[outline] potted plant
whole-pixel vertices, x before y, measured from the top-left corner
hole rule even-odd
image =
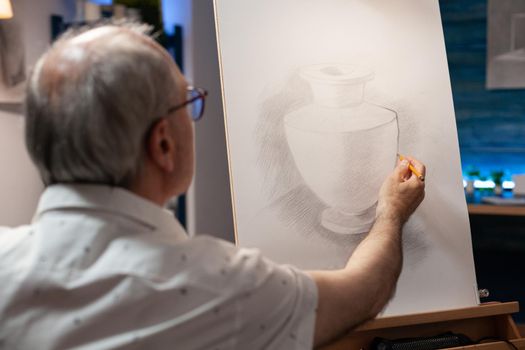
[[[469,166],[466,171],[467,177],[466,182],[467,180],[466,190],[466,194],[470,195],[474,193],[474,181],[479,178],[480,174],[480,173],[479,169],[473,166]]]
[[[502,188],[503,178],[505,174],[504,171],[500,170],[496,171],[493,171],[491,174],[492,179],[495,184],[494,193],[496,195],[501,195],[502,193]]]

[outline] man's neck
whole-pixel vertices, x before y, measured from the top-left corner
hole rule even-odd
[[[129,189],[129,191],[154,203],[162,207],[164,207],[167,201],[171,198],[170,191],[166,189],[165,181],[160,177],[153,174],[148,174],[147,176],[143,175],[133,181]]]

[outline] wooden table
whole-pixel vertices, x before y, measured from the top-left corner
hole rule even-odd
[[[525,206],[511,206],[499,205],[477,204],[468,204],[468,211],[470,215],[489,215],[512,216],[525,216]]]

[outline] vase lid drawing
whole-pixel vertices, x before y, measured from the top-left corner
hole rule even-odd
[[[357,105],[363,102],[364,88],[366,83],[374,78],[374,71],[368,67],[351,64],[341,63],[327,63],[325,64],[314,64],[301,68],[300,72],[300,76],[309,83],[315,99],[318,104],[328,107],[337,108],[348,106]]]
[[[306,66],[301,69],[301,76],[310,81],[325,81],[329,80],[332,84],[340,84],[351,85],[364,83],[374,78],[374,74],[373,70],[365,66],[352,64],[338,63],[325,63],[321,64],[317,64]]]

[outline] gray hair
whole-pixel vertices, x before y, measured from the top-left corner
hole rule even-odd
[[[56,42],[37,63],[28,81],[25,105],[26,125],[26,143],[30,156],[36,165],[45,184],[62,183],[94,183],[128,187],[140,171],[147,130],[156,118],[165,115],[176,94],[177,87],[167,53],[159,49],[144,32],[144,26],[133,26],[128,24],[123,27],[105,26],[108,30],[114,27],[109,33],[89,42],[74,42],[87,31],[67,34]]]

